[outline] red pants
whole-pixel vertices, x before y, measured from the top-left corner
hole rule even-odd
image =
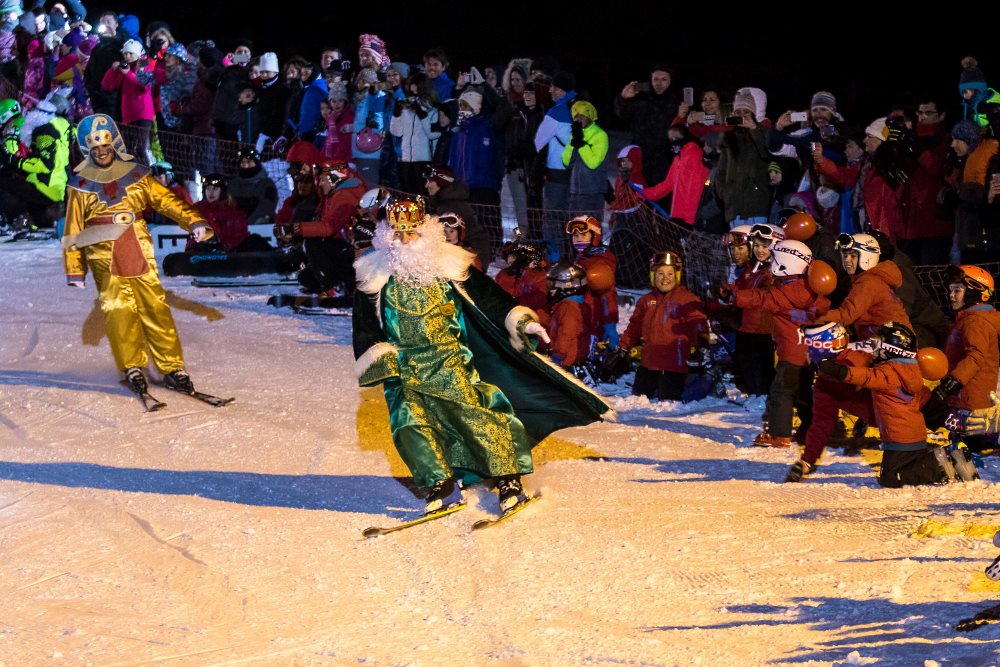
[[[839,410],[843,410],[871,424],[876,423],[871,395],[869,390],[835,380],[819,373],[813,389],[813,418],[805,439],[805,449],[801,459],[811,464],[816,463],[830,439],[838,421]]]

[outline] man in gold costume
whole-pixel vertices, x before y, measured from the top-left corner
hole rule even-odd
[[[590,423],[613,414],[601,398],[532,351],[531,335],[548,339],[532,310],[521,306],[492,280],[472,266],[475,255],[446,241],[442,224],[434,216],[425,216],[422,199],[395,202],[387,207],[388,221],[378,223],[371,250],[356,260],[357,287],[353,317],[356,372],[361,386],[383,384],[394,442],[419,487],[428,490],[426,512],[435,512],[463,502],[459,483],[494,478],[502,512],[507,513],[528,500],[519,478],[533,471],[531,447],[554,430]]]
[[[149,168],[133,161],[114,121],[108,115],[96,114],[82,119],[77,128],[78,143],[85,156],[68,183],[66,220],[63,238],[64,260],[68,284],[82,288],[88,268],[97,286],[107,334],[115,361],[133,391],[145,395],[148,386],[143,371],[148,362],[147,346],[167,388],[188,393],[195,391],[185,369],[181,347],[172,315],[159,279],[152,240],[142,215],[149,207],[176,222],[200,241],[211,237],[212,230],[197,211],[154,179]]]

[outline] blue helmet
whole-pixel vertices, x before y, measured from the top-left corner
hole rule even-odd
[[[847,329],[841,323],[832,322],[805,326],[801,330],[803,341],[807,348],[808,356],[811,363],[817,364],[824,359],[832,359],[847,348],[849,337]]]

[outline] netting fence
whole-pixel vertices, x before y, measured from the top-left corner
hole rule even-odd
[[[707,296],[711,284],[727,281],[730,271],[729,257],[718,235],[699,232],[687,225],[668,218],[663,212],[633,193],[633,200],[606,216],[604,241],[617,258],[616,282],[623,289],[641,290],[649,288],[648,260],[658,251],[670,250],[679,254],[684,262],[683,281],[690,290],[700,296]],[[190,191],[199,192],[198,174],[216,172],[231,176],[237,173],[239,166],[238,152],[243,145],[239,142],[182,133],[159,128],[150,129],[122,124],[120,128],[127,146],[137,161],[147,165],[160,160],[170,162],[179,180],[188,182]],[[505,240],[511,240],[516,233],[527,241],[555,243],[566,257],[570,252],[569,236],[552,232],[562,229],[566,222],[578,214],[593,212],[565,210],[561,211],[517,207],[506,197],[501,205],[471,204],[489,237],[491,248],[495,253]],[[284,156],[288,146],[279,142],[266,145],[261,155],[265,169],[277,186],[281,202],[291,193],[293,185]],[[916,266],[914,271],[922,285],[944,311],[948,312],[946,266]],[[19,98],[21,93],[10,81],[0,77],[0,96]],[[1000,272],[1000,261],[979,265],[995,276]],[[76,164],[83,157],[74,141],[72,163]]]

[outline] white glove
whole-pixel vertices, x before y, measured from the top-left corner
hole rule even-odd
[[[81,288],[81,289],[85,288],[85,282],[83,281],[70,281],[66,284],[71,287]]]
[[[532,335],[536,336],[547,344],[552,343],[544,327],[538,321],[532,321],[524,326],[524,333],[527,335]]]
[[[972,410],[965,422],[965,435],[982,435],[990,433],[997,433],[1000,429],[1000,399],[995,392],[991,392],[990,397],[993,405],[989,408]]]

